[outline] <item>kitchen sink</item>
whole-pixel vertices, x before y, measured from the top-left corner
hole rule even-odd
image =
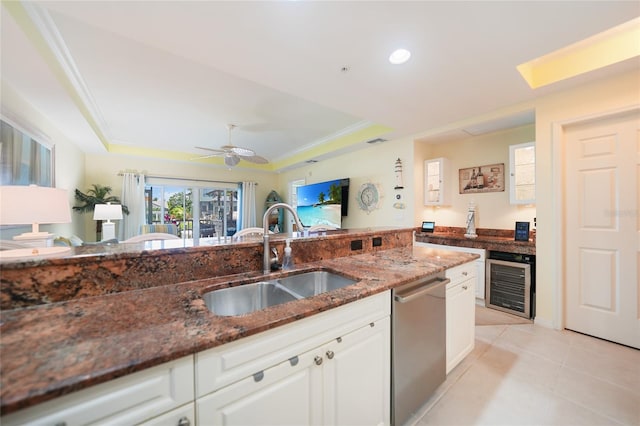
[[[268,281],[264,281],[211,291],[204,294],[203,299],[208,309],[216,315],[225,316],[233,316],[246,314],[280,304],[313,296],[350,285],[357,281],[326,271],[312,271]]]
[[[203,298],[208,309],[217,315],[228,316],[242,315],[272,306],[300,299],[285,290],[278,287],[276,282],[258,282],[256,283],[248,284],[216,290],[204,294]]]
[[[304,298],[309,297],[344,287],[353,284],[357,281],[326,271],[315,271],[281,278],[277,280],[284,288],[288,289]]]

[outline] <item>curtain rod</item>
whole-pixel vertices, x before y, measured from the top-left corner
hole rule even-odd
[[[209,180],[195,178],[177,177],[170,176],[152,175],[148,175],[143,172],[141,172],[145,177],[161,179],[193,181],[200,182],[215,183],[236,184],[240,184],[243,182],[233,181]],[[126,173],[132,173],[137,176],[141,174],[141,173],[132,171],[125,171],[127,172],[120,171],[117,176],[122,176]],[[258,183],[255,184],[258,185]]]

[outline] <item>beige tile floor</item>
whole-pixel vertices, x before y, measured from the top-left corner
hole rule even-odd
[[[507,320],[505,324],[476,325],[475,350],[447,376],[446,380],[410,423],[417,425],[633,425],[640,425],[640,351],[566,330],[562,331],[554,330],[532,324],[515,324]]]

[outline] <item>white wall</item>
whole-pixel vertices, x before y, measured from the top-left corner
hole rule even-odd
[[[362,228],[378,226],[414,226],[414,206],[413,193],[415,185],[420,184],[420,177],[415,172],[413,166],[413,140],[408,138],[394,140],[368,146],[358,151],[345,154],[335,158],[324,160],[280,174],[279,181],[280,188],[287,189],[290,182],[299,179],[304,179],[307,184],[316,183],[339,178],[350,178],[349,208],[347,217],[343,217],[342,227],[347,228]],[[379,185],[381,198],[378,209],[368,213],[360,209],[356,198],[360,187],[365,183],[373,183]],[[404,190],[395,190],[395,163],[398,158],[402,160],[403,168]],[[405,203],[405,209],[393,208],[398,194],[402,197],[400,201]],[[288,198],[288,191],[282,190],[281,195]]]
[[[36,110],[8,85],[3,80],[1,101],[2,107],[2,114],[13,121],[33,136],[42,134],[54,147],[54,171],[55,187],[68,190],[70,207],[74,204],[74,188],[84,185],[85,157],[78,147],[56,128],[55,124],[50,121]],[[73,220],[75,215],[72,210],[72,223],[66,224],[42,225],[39,229],[58,235],[68,237],[72,235],[80,235],[83,230],[82,226]],[[15,235],[31,231],[31,226],[26,227],[14,227],[0,231],[0,239],[9,239]]]
[[[421,186],[422,190],[416,193],[416,223],[426,220],[434,220],[437,226],[465,227],[467,210],[470,202],[474,202],[476,206],[476,228],[513,229],[516,221],[531,222],[531,227],[537,211],[534,206],[511,205],[509,201],[509,145],[535,141],[535,128],[534,124],[450,142],[435,144],[416,142],[415,158],[416,168],[421,167],[418,171],[423,174],[424,160],[441,157],[448,158],[450,167],[445,176],[448,181],[448,206],[423,206],[424,183]],[[466,194],[459,194],[459,169],[499,163],[505,164],[505,191],[484,193]]]
[[[633,71],[628,73],[587,85],[582,85],[566,91],[539,99],[536,106],[536,145],[537,221],[537,321],[560,327],[563,320],[563,307],[559,300],[564,287],[563,278],[564,264],[562,246],[564,239],[562,223],[562,170],[564,166],[560,140],[553,140],[554,127],[581,118],[608,113],[640,104],[640,71]]]

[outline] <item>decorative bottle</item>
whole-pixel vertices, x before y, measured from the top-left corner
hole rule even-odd
[[[479,168],[478,174],[476,178],[477,183],[477,187],[480,189],[484,188],[484,176],[481,170],[481,168]]]

